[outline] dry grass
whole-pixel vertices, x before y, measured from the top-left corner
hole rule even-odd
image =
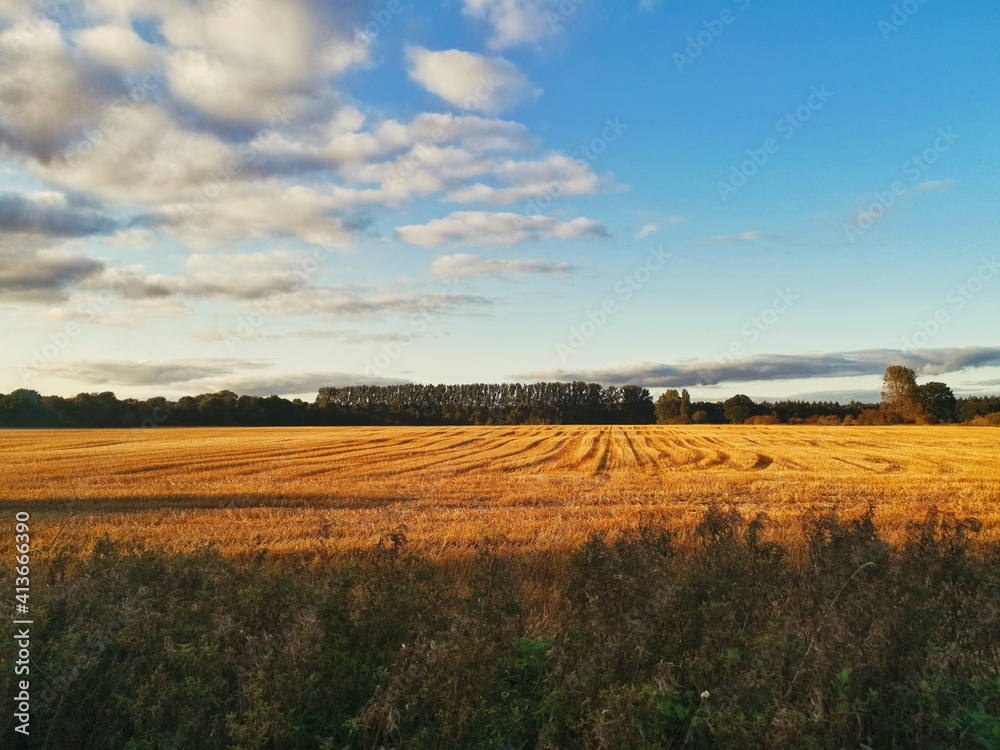
[[[997,539],[1000,526],[1000,465],[997,461],[997,431],[986,428],[920,427],[864,428],[696,426],[674,427],[535,426],[525,427],[190,429],[0,432],[0,501],[11,510],[31,510],[34,548],[44,551],[55,539],[87,549],[104,533],[125,541],[140,540],[183,551],[211,541],[227,554],[242,554],[264,547],[274,552],[309,552],[321,547],[336,555],[371,548],[385,532],[404,530],[415,551],[433,558],[460,557],[485,537],[503,537],[506,550],[547,555],[577,548],[594,532],[612,533],[652,522],[688,529],[712,502],[733,503],[748,517],[762,510],[788,532],[786,543],[798,537],[796,520],[807,510],[836,508],[851,515],[874,503],[882,533],[890,540],[931,506],[984,521],[984,539]]]

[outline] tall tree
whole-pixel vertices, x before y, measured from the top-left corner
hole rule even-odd
[[[660,395],[655,404],[655,411],[657,423],[662,424],[676,424],[679,420],[681,412],[681,397],[677,390],[673,389],[667,389]]]
[[[919,414],[919,406],[917,402],[917,386],[914,370],[901,365],[893,365],[888,367],[883,377],[882,400],[883,409],[897,413],[908,419],[915,419]]]

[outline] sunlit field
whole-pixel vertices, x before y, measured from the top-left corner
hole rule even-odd
[[[878,528],[890,541],[931,506],[984,521],[982,539],[996,539],[1000,514],[1000,432],[987,428],[951,427],[832,428],[793,426],[503,426],[499,427],[201,429],[50,431],[4,431],[0,448],[0,493],[9,510],[30,510],[36,550],[56,542],[88,548],[103,535],[185,551],[212,542],[225,554],[325,551],[337,553],[371,549],[385,533],[405,533],[413,550],[435,559],[461,555],[489,537],[511,552],[562,552],[579,547],[593,533],[612,534],[646,524],[689,529],[711,503],[734,504],[747,519],[766,511],[778,533],[796,525],[805,512],[835,509],[849,517],[875,505]]]

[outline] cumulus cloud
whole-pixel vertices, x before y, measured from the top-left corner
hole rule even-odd
[[[134,71],[151,65],[157,61],[158,53],[154,46],[146,42],[130,28],[122,25],[106,24],[83,29],[76,34],[76,43],[78,47],[88,53],[90,57],[104,64],[127,71]]]
[[[458,50],[431,51],[419,46],[414,46],[407,49],[410,77],[431,92],[460,109],[478,111],[493,115],[526,102],[535,100],[542,94],[512,62],[499,57],[490,58]]]
[[[658,225],[651,223],[643,226],[634,236],[635,239],[643,239],[659,229]]]
[[[243,122],[262,122],[284,108],[299,112],[311,102],[310,93],[329,76],[368,59],[369,49],[338,29],[316,3],[303,0],[242,0],[215,11],[194,5],[172,4],[162,18],[160,30],[170,46],[165,62],[171,92],[208,115]]]
[[[437,277],[447,279],[463,277],[478,277],[511,274],[517,275],[567,273],[575,269],[573,265],[563,262],[553,262],[538,258],[528,259],[483,258],[469,254],[456,254],[436,258],[431,265],[432,273]]]
[[[175,1],[93,0],[80,8],[66,28],[42,20],[26,45],[13,27],[0,32],[0,106],[0,147],[29,157],[26,163],[35,176],[67,194],[90,194],[109,204],[140,205],[158,234],[171,233],[198,251],[253,238],[296,237],[317,245],[350,248],[372,208],[392,207],[437,194],[452,202],[504,205],[549,194],[566,197],[598,193],[603,183],[585,162],[554,153],[524,158],[540,146],[523,124],[476,114],[423,113],[408,121],[372,121],[354,104],[345,104],[331,83],[344,64],[365,64],[373,38],[350,33],[369,16],[360,2],[332,5],[313,0],[250,0],[224,7]],[[538,94],[524,75],[506,60],[452,50],[437,52],[410,47],[412,73],[441,95],[488,115]],[[141,38],[132,27],[138,20],[157,23],[157,36]]]
[[[674,364],[638,363],[615,368],[584,370],[549,370],[525,374],[518,377],[534,380],[593,381],[610,384],[635,384],[650,387],[686,387],[745,382],[882,375],[889,365],[901,364],[911,368],[919,375],[936,376],[965,369],[1000,365],[1000,347],[968,347],[906,351],[890,349],[874,349],[842,352],[794,355],[765,354],[741,360],[721,362],[699,361]]]
[[[488,185],[481,182],[449,190],[445,197],[450,201],[463,203],[480,202],[496,205],[503,205],[547,195],[566,197],[593,194],[599,190],[600,180],[587,164],[559,154],[554,154],[540,160],[529,161],[502,160],[488,165],[488,172],[500,185]]]
[[[258,153],[251,145],[234,146],[209,133],[188,131],[180,127],[162,108],[152,105],[136,105],[119,116],[117,131],[90,148],[86,156],[69,165],[57,161],[38,165],[37,171],[50,181],[76,191],[89,192],[109,201],[139,203],[185,240],[200,247],[272,234],[297,236],[309,242],[344,247],[352,245],[355,237],[342,220],[331,215],[338,207],[334,197],[300,185],[287,185],[278,179],[257,175]]]
[[[468,17],[488,23],[492,32],[487,44],[493,49],[502,49],[513,46],[536,43],[557,33],[560,27],[559,21],[566,16],[559,10],[562,0],[464,0],[463,13]]]
[[[44,159],[61,149],[68,141],[96,122],[105,106],[105,98],[84,71],[84,66],[63,38],[58,25],[48,21],[42,21],[29,31],[17,26],[10,27],[0,32],[0,143]],[[25,43],[22,35],[30,33],[29,42]]]
[[[599,222],[582,217],[565,222],[552,217],[539,215],[529,216],[506,212],[497,213],[468,211],[451,213],[446,218],[433,220],[424,225],[410,225],[396,228],[396,236],[401,240],[424,247],[430,247],[453,242],[471,246],[509,246],[530,240],[567,239],[608,237],[608,233]]]

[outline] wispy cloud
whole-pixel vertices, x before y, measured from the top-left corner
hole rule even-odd
[[[918,183],[914,188],[919,192],[938,191],[947,189],[957,184],[955,180],[947,179],[949,180],[929,180]]]
[[[467,17],[487,22],[493,31],[487,43],[491,49],[501,49],[521,45],[537,43],[559,32],[559,27],[551,21],[551,14],[557,14],[561,4],[565,4],[565,0],[463,0],[463,12]],[[571,6],[575,12],[575,6]]]
[[[464,277],[478,277],[511,274],[517,275],[567,273],[575,269],[573,265],[563,262],[553,262],[542,259],[518,259],[484,258],[469,254],[454,254],[456,255],[441,256],[433,261],[431,268],[435,276],[445,279]]]
[[[759,240],[771,240],[776,239],[776,235],[767,231],[754,230],[756,231],[745,231],[735,235],[714,235],[703,240],[703,244],[727,244],[727,245],[758,241]]]
[[[267,396],[272,394],[286,396],[315,393],[322,387],[367,384],[379,385],[409,382],[405,380],[367,376],[363,374],[331,371],[296,373],[258,373],[274,366],[273,362],[230,359],[204,359],[171,362],[96,360],[53,362],[46,367],[46,371],[57,377],[91,386],[145,387],[151,390],[182,388],[190,395],[227,389],[242,394]]]
[[[741,360],[723,362],[699,361],[672,364],[638,363],[618,367],[583,370],[554,369],[527,373],[515,377],[532,380],[592,381],[610,384],[635,384],[650,387],[688,387],[732,383],[882,375],[889,365],[900,364],[910,367],[920,375],[935,376],[970,368],[1000,365],[1000,347],[968,347],[905,351],[890,349],[875,349],[841,352],[795,355],[765,354]]]
[[[469,211],[453,213],[442,219],[435,219],[423,225],[409,225],[396,228],[396,236],[403,241],[425,247],[432,247],[447,243],[457,243],[469,246],[511,246],[528,240],[575,239],[584,237],[599,238],[608,236],[606,229],[598,222],[581,216],[568,222],[542,215],[530,216],[501,212],[497,213]]]
[[[53,362],[47,365],[46,372],[61,378],[91,385],[156,386],[167,386],[185,384],[207,378],[232,376],[253,369],[264,369],[271,366],[270,362],[232,359],[204,359],[174,361],[70,360]]]

